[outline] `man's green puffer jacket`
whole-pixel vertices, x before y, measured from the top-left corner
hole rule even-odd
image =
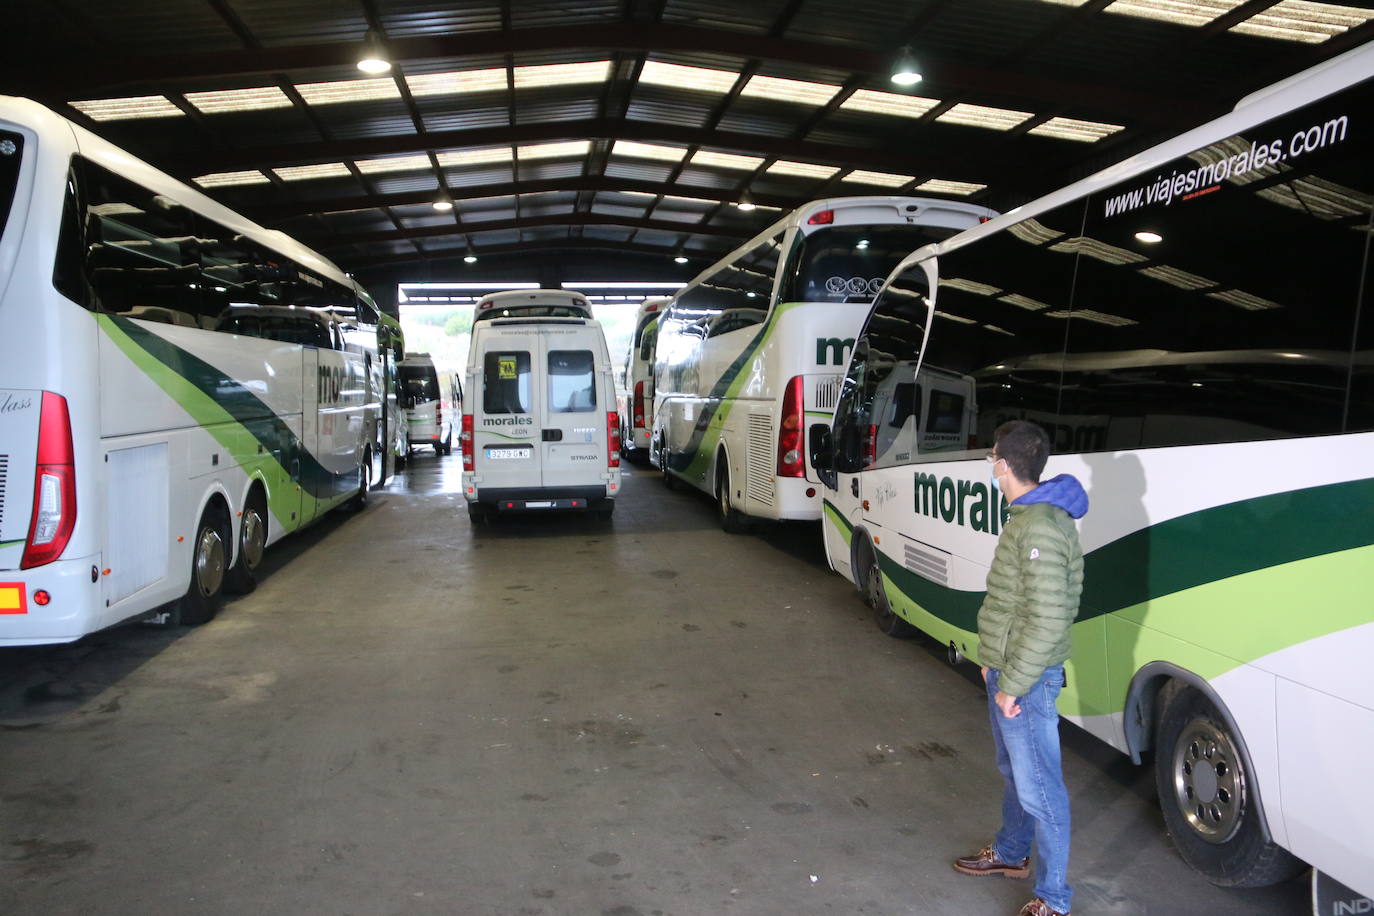
[[[1019,498],[1010,507],[1011,517],[1000,536],[987,581],[987,594],[978,615],[979,661],[984,666],[1001,671],[999,690],[1013,696],[1025,695],[1048,667],[1068,660],[1071,648],[1070,628],[1078,613],[1083,579],[1083,555],[1073,519],[1082,516],[1087,510],[1087,497],[1078,481],[1070,475],[1060,475]]]

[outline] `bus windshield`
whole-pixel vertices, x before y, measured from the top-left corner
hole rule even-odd
[[[833,227],[817,230],[804,238],[797,256],[795,269],[785,278],[781,301],[871,303],[887,276],[904,257],[924,245],[950,237],[961,230],[952,228],[908,225],[859,225]]]

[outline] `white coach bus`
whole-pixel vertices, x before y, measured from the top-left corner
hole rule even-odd
[[[815,520],[821,517],[819,482],[807,459],[806,421],[831,418],[842,372],[873,298],[888,273],[912,248],[953,235],[996,215],[985,207],[927,198],[872,196],[820,200],[800,207],[693,279],[673,300],[658,324],[650,459],[670,487],[680,478],[716,498],[722,526],[728,531],[741,531],[749,517],[776,520]]]
[[[1244,886],[1279,881],[1306,861],[1362,894],[1374,894],[1374,791],[1367,774],[1374,751],[1374,697],[1364,681],[1374,650],[1374,268],[1374,44],[1365,46],[1243,101],[1232,113],[973,230],[913,253],[889,277],[856,344],[830,431],[812,435],[825,484],[825,544],[830,564],[862,589],[888,633],[919,627],[959,655],[978,658],[976,616],[1007,505],[990,486],[986,457],[996,427],[1012,418],[1034,421],[1050,432],[1054,452],[1044,475],[1075,474],[1087,487],[1092,507],[1078,524],[1086,558],[1085,584],[1060,713],[1137,761],[1150,750],[1167,827],[1185,860],[1218,884]],[[970,437],[930,442],[927,431],[963,413]],[[921,391],[944,379],[943,417]]]
[[[362,503],[374,473],[381,380],[373,306],[338,268],[276,231],[267,231],[35,103],[0,97],[0,540],[0,645],[57,643],[155,612],[189,625],[210,619],[221,604],[223,586],[250,591],[265,547],[350,498]]]

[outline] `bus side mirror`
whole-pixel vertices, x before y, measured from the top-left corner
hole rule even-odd
[[[819,479],[831,490],[837,489],[838,482],[834,467],[834,457],[833,436],[830,426],[823,424],[813,424],[809,430],[810,454],[812,466],[817,472]]]

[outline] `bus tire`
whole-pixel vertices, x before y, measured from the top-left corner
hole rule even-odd
[[[358,470],[359,485],[357,491],[350,501],[350,507],[356,511],[361,511],[366,508],[368,501],[368,496],[371,486],[371,459],[369,455],[365,454]]]
[[[192,559],[188,589],[178,603],[173,617],[181,624],[187,626],[198,626],[214,618],[223,605],[223,587],[228,556],[227,520],[217,503],[211,502],[204,510],[192,541]]]
[[[447,455],[451,454],[451,431],[443,442],[435,446],[436,455]]]
[[[723,465],[724,454],[718,460],[720,464],[716,477],[717,502],[718,516],[722,528],[726,533],[737,534],[744,533],[748,527],[747,518],[734,507],[731,495],[731,483],[728,469]]]
[[[261,491],[255,488],[250,494],[241,517],[239,537],[234,565],[227,574],[225,583],[227,590],[240,594],[252,593],[257,585],[257,572],[264,554],[267,536],[267,512]]]
[[[1229,887],[1260,887],[1283,881],[1303,869],[1303,863],[1278,846],[1265,841],[1259,820],[1256,789],[1246,772],[1238,740],[1209,698],[1193,687],[1181,687],[1169,699],[1158,719],[1155,741],[1155,778],[1159,798],[1169,836],[1183,859],[1215,885]]]
[[[470,522],[475,525],[479,525],[488,521],[489,516],[485,507],[477,503],[469,503],[468,508],[468,514]]]
[[[669,465],[666,447],[660,446],[659,453],[659,464],[662,477],[665,488],[671,491],[678,489],[678,482],[676,478],[672,473],[669,467]]]
[[[873,609],[875,624],[885,634],[891,637],[901,639],[910,638],[916,634],[916,628],[892,610],[882,583],[882,576],[876,548],[865,539],[861,552],[863,575],[860,585],[866,603]]]

